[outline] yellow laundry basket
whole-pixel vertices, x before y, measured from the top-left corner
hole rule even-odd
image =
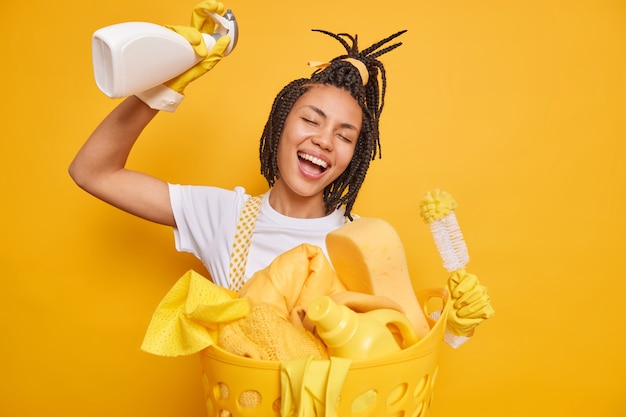
[[[445,289],[432,289],[419,292],[417,297],[427,316],[433,303],[444,307],[441,316],[437,322],[427,318],[432,329],[427,336],[414,345],[400,352],[369,360],[352,361],[335,408],[338,417],[400,417],[424,417],[429,415],[432,393],[437,374],[439,353],[445,332],[445,323],[449,308],[449,295]],[[200,353],[208,413],[209,417],[280,417],[280,407],[281,395],[279,362],[256,360],[234,355],[216,346],[211,346]]]

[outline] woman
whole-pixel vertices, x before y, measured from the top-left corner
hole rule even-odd
[[[177,250],[190,252],[200,258],[217,284],[236,290],[255,272],[267,266],[278,255],[302,243],[309,243],[325,249],[325,235],[352,219],[351,211],[371,161],[380,152],[379,121],[383,107],[386,83],[385,69],[376,57],[398,47],[398,43],[379,49],[405,31],[399,32],[359,52],[356,38],[319,31],[340,41],[347,53],[319,67],[310,77],[291,81],[276,97],[262,135],[260,147],[261,171],[268,183],[269,191],[261,196],[251,196],[241,187],[230,190],[206,186],[184,186],[171,184],[149,175],[126,169],[126,161],[141,132],[160,110],[173,110],[180,101],[185,87],[220,61],[230,40],[227,36],[220,38],[212,49],[204,52],[205,59],[186,73],[152,90],[127,98],[104,119],[77,154],[69,169],[70,174],[79,186],[95,196],[123,210],[151,221],[174,227]],[[193,42],[210,21],[203,10],[224,14],[224,5],[214,0],[206,0],[195,8],[190,28],[170,27]]]

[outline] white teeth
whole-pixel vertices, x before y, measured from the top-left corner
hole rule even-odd
[[[323,168],[327,168],[327,163],[324,161],[320,159],[310,155],[303,153],[298,153],[299,157],[306,160]]]

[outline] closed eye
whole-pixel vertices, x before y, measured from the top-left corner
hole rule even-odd
[[[352,139],[341,134],[338,134],[339,137],[343,140],[349,143],[352,143],[353,141]]]

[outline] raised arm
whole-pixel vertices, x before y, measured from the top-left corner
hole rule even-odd
[[[69,168],[70,175],[81,188],[100,199],[130,213],[154,222],[172,226],[175,224],[169,200],[168,183],[143,173],[130,170],[125,167],[128,156],[139,135],[156,114],[157,110],[152,109],[136,97],[132,96],[126,99],[109,114],[94,131],[73,160]]]
[[[109,114],[93,132],[78,153],[69,168],[70,175],[81,188],[111,205],[148,220],[166,225],[176,226],[170,203],[167,183],[150,175],[126,169],[126,161],[138,137],[159,110],[173,111],[183,98],[183,91],[189,83],[209,71],[223,58],[228,47],[232,41],[229,36],[221,36],[208,51],[202,33],[212,33],[215,22],[209,17],[209,13],[223,14],[225,9],[222,3],[215,0],[204,0],[195,7],[192,15],[191,26],[167,26],[189,41],[197,55],[203,58],[195,66],[164,84],[127,98]]]

